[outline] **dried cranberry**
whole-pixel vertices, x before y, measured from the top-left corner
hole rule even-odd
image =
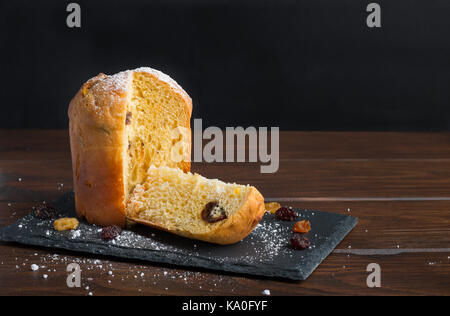
[[[54,219],[57,218],[57,211],[54,207],[49,204],[41,204],[35,208],[34,216],[39,219],[44,220]]]
[[[112,240],[116,238],[121,235],[122,231],[122,229],[118,226],[112,225],[114,226],[111,226],[103,227],[100,233],[100,238],[106,241]]]
[[[298,216],[296,212],[294,210],[284,207],[280,207],[275,213],[276,218],[280,220],[287,221],[292,221],[296,220]]]
[[[299,234],[295,234],[291,237],[290,241],[292,248],[296,250],[303,250],[309,248],[310,244],[310,242],[308,238]]]
[[[214,223],[223,220],[227,218],[227,215],[224,208],[220,206],[218,202],[214,201],[215,202],[210,202],[206,204],[201,214],[203,220],[204,220],[209,223]]]

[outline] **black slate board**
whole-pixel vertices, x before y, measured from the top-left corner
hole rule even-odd
[[[138,225],[124,232],[117,240],[108,242],[102,241],[98,236],[99,227],[82,222],[77,231],[58,232],[54,230],[51,220],[42,221],[37,219],[31,214],[20,219],[12,225],[0,229],[0,240],[18,242],[24,244],[64,249],[83,252],[178,265],[203,268],[270,277],[279,277],[297,280],[305,280],[355,226],[357,222],[356,218],[344,215],[310,210],[297,210],[300,216],[299,220],[306,219],[310,220],[312,228],[307,235],[311,242],[311,248],[301,251],[295,251],[289,247],[289,240],[293,223],[276,220],[274,215],[266,214],[258,227],[244,240],[234,245],[221,246],[184,238],[151,228]],[[73,192],[68,192],[52,204],[62,217],[75,217]]]

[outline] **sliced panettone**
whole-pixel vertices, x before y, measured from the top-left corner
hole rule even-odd
[[[265,210],[263,197],[255,187],[225,183],[216,179],[208,179],[197,174],[185,173],[178,169],[166,167],[157,168],[152,166],[148,171],[145,182],[137,185],[131,195],[127,209],[128,218],[136,222],[168,231],[186,237],[219,244],[230,244],[238,242],[247,236],[259,222],[264,214]]]

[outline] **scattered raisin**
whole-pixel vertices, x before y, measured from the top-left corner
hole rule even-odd
[[[206,204],[201,214],[203,220],[210,223],[214,223],[223,220],[227,218],[227,215],[223,207],[220,206],[217,201],[213,201],[215,202],[210,202]]]
[[[290,241],[292,248],[296,250],[302,250],[306,249],[310,247],[310,242],[308,238],[299,234],[295,234],[291,237]]]
[[[298,233],[307,233],[310,231],[311,227],[310,222],[307,220],[302,220],[304,221],[299,221],[294,224],[292,231]]]
[[[293,210],[289,208],[284,207],[280,207],[275,213],[276,218],[280,220],[287,221],[294,221],[298,217],[297,213]]]
[[[126,114],[125,124],[128,125],[131,123],[132,114],[133,113],[128,111]]]
[[[100,238],[106,241],[112,240],[116,238],[121,235],[122,231],[122,229],[118,226],[112,225],[114,226],[111,226],[103,227],[99,235],[100,235]]]
[[[44,220],[54,219],[57,218],[57,211],[54,207],[49,204],[42,204],[38,206],[37,206],[34,213],[34,216],[39,219]]]

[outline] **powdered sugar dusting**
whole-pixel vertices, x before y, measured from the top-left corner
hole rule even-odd
[[[101,92],[106,95],[110,94],[114,94],[119,96],[122,98],[125,94],[127,90],[129,82],[130,73],[126,71],[125,72],[121,72],[107,77],[101,80],[101,84],[97,84],[92,87],[92,91]]]
[[[128,87],[130,83],[130,78],[133,72],[145,72],[157,77],[157,79],[168,84],[171,88],[184,94],[188,97],[188,95],[184,89],[173,79],[169,76],[158,70],[148,67],[140,67],[133,70],[128,70],[122,71],[113,75],[107,76],[100,80],[101,84],[95,84],[92,88],[93,91],[101,93],[103,95],[108,95],[113,98],[123,98],[126,94]]]

